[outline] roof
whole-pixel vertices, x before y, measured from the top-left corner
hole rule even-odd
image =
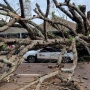
[[[11,27],[10,28],[3,32],[0,32],[0,34],[12,34],[23,33],[27,33],[28,31],[27,30],[23,28]]]
[[[76,28],[76,23],[72,22],[69,21],[56,16],[55,15],[55,19],[53,18],[51,19],[58,22],[62,22],[66,24],[70,27],[75,30]],[[46,25],[46,29],[49,30],[57,30],[53,27],[47,22]],[[60,25],[61,28],[62,26],[62,29],[67,30],[69,30],[65,27]],[[42,29],[43,27],[43,23],[39,25]]]

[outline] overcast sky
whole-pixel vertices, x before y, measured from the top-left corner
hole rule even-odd
[[[36,13],[33,12],[33,10],[35,7],[35,3],[39,3],[40,6],[43,12],[45,12],[46,6],[46,0],[31,0],[32,14],[32,15]],[[86,10],[89,11],[90,9],[90,0],[71,0],[71,2],[73,2],[77,5],[81,5],[79,4],[83,5],[86,5]],[[20,0],[7,0],[16,11],[19,7],[18,2]],[[65,15],[64,14],[60,12],[59,11],[58,9],[54,9],[53,4],[51,4],[52,9],[51,7],[51,13],[53,11],[57,12],[55,13],[61,17]],[[40,23],[42,23],[42,21],[40,20],[34,20],[35,22],[39,24]],[[63,2],[65,0],[56,0],[59,2]],[[0,3],[4,3],[3,0],[0,0]],[[65,17],[64,16],[64,18],[65,18]]]

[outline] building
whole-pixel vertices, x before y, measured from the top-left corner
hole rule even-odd
[[[51,19],[54,21],[61,22],[68,25],[69,27],[75,30],[76,30],[76,23],[66,20],[57,16],[55,16],[55,17]],[[53,27],[47,22],[46,25],[46,29],[48,30],[52,30],[50,31],[57,30]],[[67,30],[69,29],[63,26],[59,25],[60,29],[64,30],[62,29]],[[43,27],[43,23],[39,25],[42,29]]]
[[[27,35],[29,35],[27,30],[23,28],[14,27],[10,27],[10,28],[3,32],[0,32],[0,37],[9,38],[25,38],[29,36]],[[70,27],[75,30],[76,28],[76,24],[72,22],[68,21],[57,16],[56,15],[53,19],[52,17],[52,20],[55,19],[55,21],[61,22],[68,25]],[[48,23],[47,21],[46,26],[47,31],[56,31],[56,29],[49,24]],[[64,30],[68,30],[66,27],[59,25],[60,29]],[[42,29],[43,27],[43,23],[39,25]]]
[[[28,35],[28,31],[27,30],[23,28],[11,27],[10,28],[3,32],[0,32],[0,37],[9,38],[26,38]]]

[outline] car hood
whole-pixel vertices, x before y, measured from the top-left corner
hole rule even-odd
[[[27,59],[27,57],[31,55],[32,56],[36,56],[36,54],[41,50],[32,50],[27,52],[23,55],[24,60],[25,59]]]

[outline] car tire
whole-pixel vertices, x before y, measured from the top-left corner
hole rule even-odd
[[[28,56],[27,60],[28,60],[29,63],[35,63],[36,61],[36,60],[35,56]]]

